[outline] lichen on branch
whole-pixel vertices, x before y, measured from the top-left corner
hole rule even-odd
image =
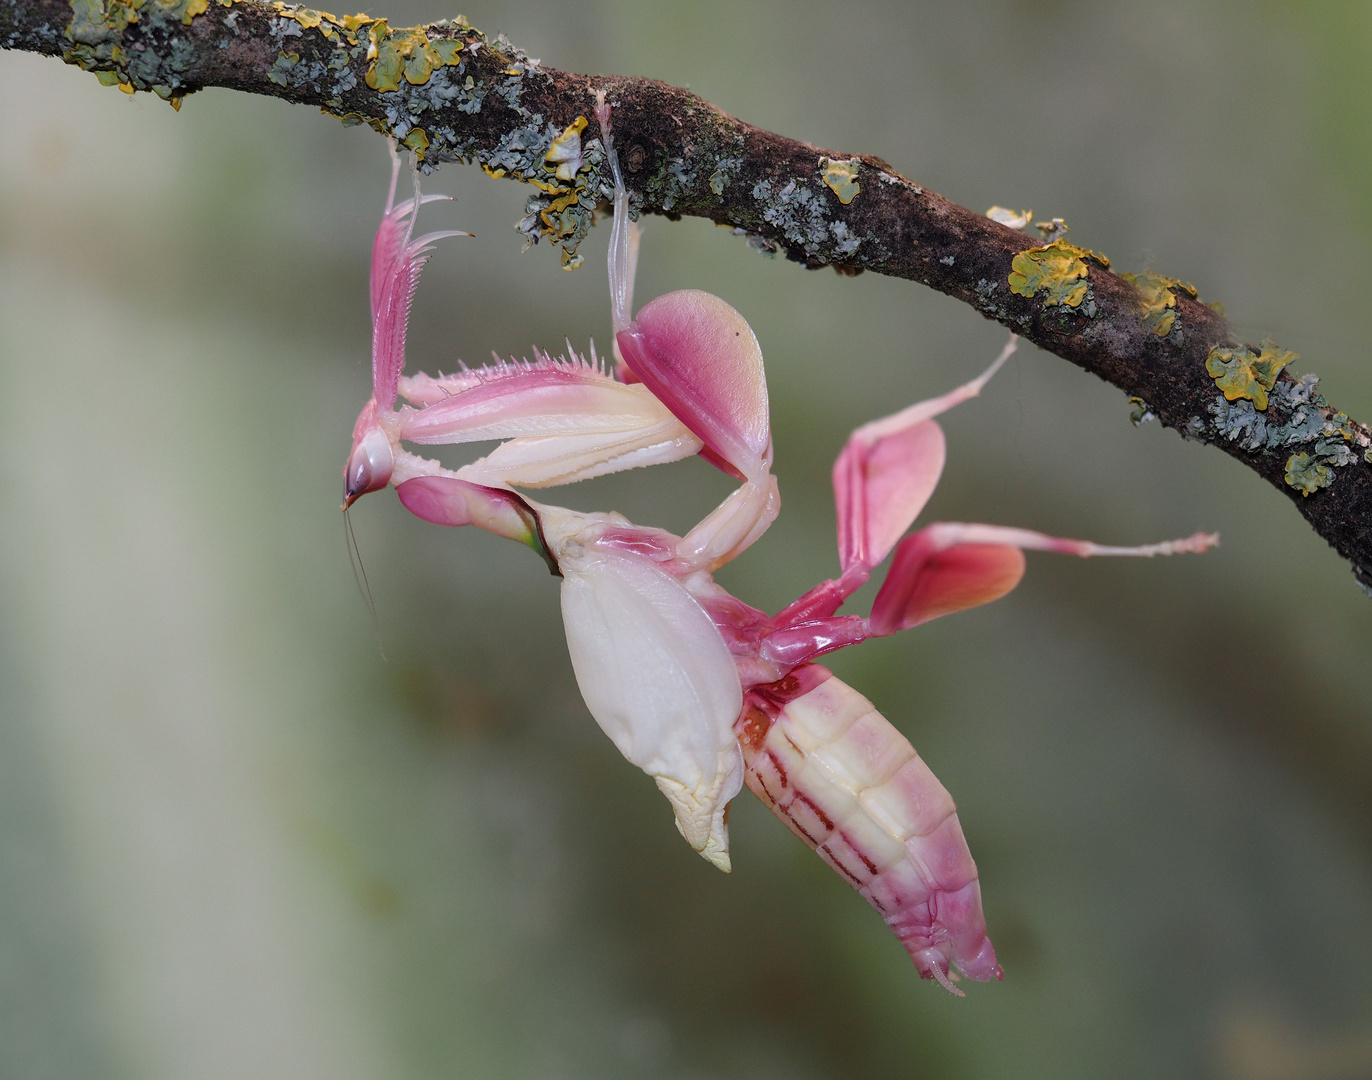
[[[490,38],[461,17],[418,27],[392,28],[384,17],[346,16],[260,0],[0,0],[0,46],[57,56],[125,92],[149,91],[179,107],[186,96],[206,87],[223,87],[315,106],[347,123],[364,123],[397,139],[429,168],[451,160],[477,163],[490,176],[524,181],[532,191],[519,227],[527,243],[551,241],[570,270],[580,263],[576,248],[612,190],[593,110],[596,90],[608,93],[633,214],[697,215],[733,227],[759,249],[816,268],[875,272],[917,281],[955,297],[1046,349],[1113,383],[1134,400],[1138,417],[1153,416],[1191,439],[1212,443],[1270,481],[1351,564],[1360,582],[1372,591],[1372,432],[1320,398],[1296,402],[1307,383],[1267,360],[1189,286],[1150,270],[1118,276],[1103,256],[1061,241],[1062,221],[1046,222],[1039,246],[1002,221],[1025,225],[1031,214],[987,217],[931,193],[874,156],[825,150],[753,127],[684,90],[648,79],[590,76],[548,68],[500,36]],[[1275,401],[1276,414],[1254,410],[1259,398]]]

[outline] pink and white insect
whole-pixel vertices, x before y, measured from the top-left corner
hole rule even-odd
[[[938,523],[904,536],[934,490],[944,463],[946,442],[934,417],[977,394],[1015,348],[1014,338],[984,375],[953,391],[855,430],[834,466],[840,576],[817,586],[773,617],[742,602],[716,584],[710,574],[759,539],[779,511],[762,354],[749,324],[723,300],[695,289],[668,293],[631,315],[636,238],[610,134],[609,109],[600,98],[596,113],[615,184],[609,272],[618,364],[614,373],[571,352],[439,376],[403,377],[405,318],[427,245],[443,233],[410,239],[414,213],[429,196],[394,205],[398,160],[372,259],[373,395],[358,418],[345,478],[345,504],[391,483],[409,511],[439,525],[474,525],[533,547],[561,579],[562,608],[573,669],[590,713],[627,759],[652,776],[672,806],[678,828],[696,852],[724,871],[730,869],[726,809],[744,783],[882,915],[921,972],[957,995],[954,972],[979,981],[1002,976],[985,928],[977,874],[950,796],[904,737],[864,698],[813,661],[826,653],[998,598],[1019,583],[1026,548],[1080,555],[1153,555],[1203,551],[1216,541],[1207,534],[1145,547],[1112,548],[999,526]],[[685,537],[637,525],[615,513],[581,513],[537,502],[515,490],[545,487],[699,454],[743,483]],[[491,455],[450,471],[403,446],[505,439]],[[894,548],[892,565],[867,618],[837,612]]]

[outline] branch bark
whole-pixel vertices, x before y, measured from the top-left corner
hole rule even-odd
[[[1280,350],[1245,345],[1224,317],[1178,283],[1157,276],[1130,280],[1109,271],[1105,261],[1061,241],[1051,247],[929,192],[873,156],[836,154],[750,126],[682,89],[648,79],[587,76],[546,68],[501,37],[492,41],[462,20],[400,30],[363,16],[341,18],[308,9],[239,0],[0,0],[0,46],[61,57],[127,92],[150,90],[178,107],[184,95],[214,85],[311,105],[394,136],[430,166],[449,160],[477,161],[488,173],[533,183],[524,232],[562,247],[564,263],[576,263],[576,246],[611,189],[593,113],[595,90],[608,92],[617,141],[636,212],[701,216],[745,231],[754,245],[814,268],[830,265],[842,272],[870,271],[915,280],[945,293],[1139,399],[1137,407],[1191,439],[1214,444],[1269,481],[1346,560],[1365,589],[1372,593],[1372,434],[1279,367]],[[556,138],[566,151],[560,176],[548,154]]]

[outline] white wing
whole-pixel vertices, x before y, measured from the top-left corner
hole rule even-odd
[[[577,556],[559,558],[563,573],[562,606],[571,658],[579,687],[594,718],[627,759],[652,775],[673,806],[679,830],[695,850],[721,869],[730,869],[724,810],[742,786],[743,759],[733,728],[742,706],[741,684],[731,655],[709,616],[677,580],[646,559],[623,552],[587,547]]]

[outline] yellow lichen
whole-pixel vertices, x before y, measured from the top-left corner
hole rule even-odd
[[[398,90],[402,78],[413,86],[427,83],[433,71],[446,65],[458,65],[465,42],[445,40],[431,42],[422,26],[392,31],[384,18],[370,21],[368,28],[369,43],[367,57],[370,62],[365,78],[366,84],[373,89],[383,92]]]
[[[71,0],[73,17],[66,29],[66,35],[70,40],[81,44],[96,45],[106,41],[111,33],[122,33],[129,25],[139,20],[138,10],[143,6],[143,0],[108,0],[107,4],[99,0]]]
[[[364,123],[379,134],[388,135],[390,130],[385,120],[366,116],[358,112],[349,112],[341,114],[329,114],[326,110],[322,110],[328,115],[336,115],[346,128]]]
[[[567,190],[553,199],[549,206],[540,212],[544,225],[556,235],[563,235],[563,230],[559,227],[562,223],[556,220],[563,210],[578,202],[579,196],[576,190]]]
[[[334,28],[343,26],[343,20],[329,13],[285,3],[280,0],[274,0],[272,6],[281,17],[291,19],[305,29],[319,28],[326,39],[332,39]],[[222,4],[226,0],[217,0]]]
[[[832,190],[842,204],[849,205],[861,190],[857,180],[860,163],[857,159],[847,160],[839,160],[822,157],[820,161],[823,182]]]
[[[1179,280],[1147,271],[1137,274],[1126,272],[1120,276],[1139,290],[1138,309],[1143,321],[1156,336],[1166,337],[1176,324],[1176,294],[1171,290],[1179,288],[1195,299],[1197,291],[1189,284],[1183,285]]]
[[[427,82],[436,68],[460,65],[468,42],[461,38],[429,39],[423,27],[391,31],[385,19],[377,20],[363,13],[343,17],[279,0],[270,0],[270,9],[276,16],[294,21],[303,29],[317,30],[328,40],[337,35],[353,46],[366,43],[368,65],[366,85],[381,91],[399,90],[401,78],[415,86]],[[73,15],[65,34],[73,44],[61,54],[65,61],[94,72],[103,85],[118,85],[126,94],[148,89],[179,109],[185,91],[168,85],[150,84],[130,75],[118,39],[126,28],[148,14],[149,5],[155,5],[187,25],[208,10],[211,0],[69,0]],[[269,78],[284,85],[286,68],[297,54],[280,52]],[[465,17],[459,16],[445,24],[460,31],[479,34]],[[384,133],[390,131],[389,123],[367,119],[368,124]],[[213,0],[223,7],[232,7],[239,0]],[[354,114],[342,117],[346,123],[365,119]]]
[[[208,7],[208,0],[157,0],[160,6],[179,16],[183,25],[189,25],[194,17],[205,12]]]
[[[1136,396],[1129,396],[1127,401],[1132,406],[1129,419],[1133,426],[1138,427],[1149,420],[1154,419],[1156,415],[1144,399]]]
[[[401,144],[413,152],[418,160],[422,161],[429,146],[430,141],[424,129],[420,127],[414,127],[400,140]]]
[[[1334,477],[1334,469],[1319,457],[1308,453],[1296,453],[1288,458],[1285,469],[1285,480],[1286,484],[1301,492],[1303,497],[1308,497],[1316,491],[1333,483]]]
[[[1341,411],[1336,411],[1333,416],[1326,419],[1326,431],[1330,434],[1335,434],[1349,442],[1355,441],[1357,435],[1347,414]]]
[[[461,61],[460,55],[467,45],[465,40],[458,38],[456,39],[441,39],[431,43],[444,66],[457,66]]]
[[[1298,354],[1280,349],[1270,340],[1265,340],[1260,347],[1260,353],[1255,355],[1248,346],[1214,346],[1206,359],[1206,370],[1215,381],[1217,387],[1229,401],[1245,398],[1252,401],[1255,409],[1265,411],[1268,404],[1267,393],[1272,390],[1282,369],[1299,358]]]
[[[986,216],[991,219],[1010,228],[1017,230],[1024,229],[1032,221],[1033,215],[1032,209],[1020,211],[1016,211],[996,205],[988,209]]]
[[[553,140],[544,160],[544,168],[553,172],[559,181],[569,182],[574,179],[582,164],[581,132],[587,127],[588,121],[585,116],[579,116],[561,134]]]
[[[333,17],[321,12],[306,8],[297,7],[275,0],[272,6],[280,16],[292,19],[304,28],[309,29],[318,27],[327,19],[332,21]],[[325,34],[329,32],[326,27]]]
[[[1044,306],[1063,305],[1074,309],[1081,305],[1087,294],[1088,258],[1103,266],[1108,266],[1108,260],[1094,252],[1074,246],[1060,239],[1050,244],[1021,252],[1014,257],[1008,280],[1013,293],[1029,297],[1045,292]]]

